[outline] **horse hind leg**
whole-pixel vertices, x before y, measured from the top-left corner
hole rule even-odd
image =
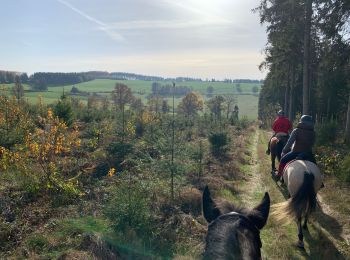
[[[271,154],[271,163],[272,171],[275,171],[276,170],[275,161],[275,156]]]
[[[304,222],[302,227],[304,230],[308,230],[307,221],[308,223],[308,215],[305,215],[305,217]]]

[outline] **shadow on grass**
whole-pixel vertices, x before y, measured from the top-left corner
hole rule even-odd
[[[309,252],[308,254],[305,250],[303,253],[309,259],[315,259],[320,260],[327,259],[336,259],[343,260],[347,259],[338,251],[334,244],[318,227],[311,223],[312,224],[308,224],[313,228],[315,234],[311,235],[308,231],[304,231],[304,237],[309,246]]]
[[[341,236],[343,229],[342,227],[337,220],[333,217],[329,215],[324,212],[323,211],[321,207],[320,206],[314,214],[314,218],[313,219],[318,222],[320,226],[321,226],[331,234],[335,239],[340,240],[342,241],[343,239]]]

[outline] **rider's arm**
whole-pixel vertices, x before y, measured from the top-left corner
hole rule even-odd
[[[294,129],[291,134],[286,145],[284,147],[282,153],[287,154],[285,153],[289,152],[292,146],[296,139],[296,129]]]
[[[273,130],[276,134],[276,128],[278,119],[276,119],[273,124],[272,127]]]
[[[289,120],[289,128],[288,130],[289,134],[292,129],[292,127],[293,127],[291,122]]]

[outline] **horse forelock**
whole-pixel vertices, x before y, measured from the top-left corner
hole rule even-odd
[[[243,207],[238,207],[229,202],[225,200],[220,200],[218,201],[217,202],[217,206],[220,211],[222,215],[230,212],[234,212],[241,213],[242,215],[246,215],[251,211]]]

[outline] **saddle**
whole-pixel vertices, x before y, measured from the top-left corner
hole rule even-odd
[[[312,162],[316,164],[316,161],[314,155],[311,153],[300,153],[296,158],[296,160],[303,160]]]
[[[279,132],[280,133],[276,133],[275,137],[279,140],[277,141],[282,141],[287,142],[287,141],[289,137],[289,135],[285,133]]]
[[[283,174],[285,170],[286,169],[287,169],[290,164],[295,161],[300,160],[309,161],[317,165],[314,155],[311,153],[300,153],[296,158],[286,163],[287,164],[283,167],[282,172]]]

